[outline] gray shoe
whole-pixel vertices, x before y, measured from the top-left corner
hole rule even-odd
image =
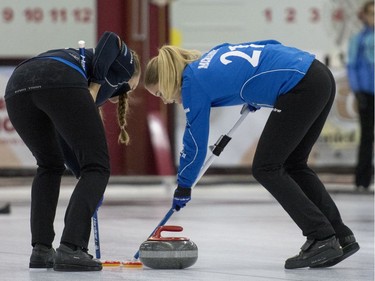
[[[32,253],[30,259],[29,268],[52,268],[54,264],[55,252],[54,248],[49,248],[46,246],[38,244],[36,244],[33,248]]]
[[[81,249],[74,251],[68,247],[62,244],[60,244],[59,248],[56,249],[56,253],[55,262],[53,267],[55,271],[98,271],[102,270],[102,266],[101,262],[93,259],[93,257],[86,252]]]

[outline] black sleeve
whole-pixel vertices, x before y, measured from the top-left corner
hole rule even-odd
[[[130,89],[130,88],[129,84],[125,83],[115,88],[115,89],[110,87],[107,82],[106,84],[102,85],[98,93],[95,103],[98,107],[103,105],[109,98],[111,98],[121,95],[119,94],[127,93]]]
[[[111,98],[114,97],[119,96],[121,94],[126,93],[131,90],[129,84],[125,83],[123,84],[117,89],[116,90],[112,95]]]
[[[120,53],[119,38],[115,33],[111,32],[105,32],[101,37],[95,49],[93,60],[93,69],[92,74],[91,81],[103,85],[105,82],[105,78],[107,75],[109,69],[113,63]]]

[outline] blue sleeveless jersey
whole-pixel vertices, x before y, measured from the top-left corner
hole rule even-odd
[[[247,104],[257,108],[264,107],[273,107],[278,97],[289,92],[304,76],[315,58],[313,55],[295,48],[285,46],[274,40],[234,44],[226,43],[215,47],[206,53],[198,60],[188,65],[183,72],[182,89],[182,102],[186,117],[186,126],[183,138],[183,149],[180,154],[180,163],[178,171],[178,185],[184,187],[191,187],[194,182],[205,159],[207,151],[209,131],[210,111],[211,107],[229,106]]]

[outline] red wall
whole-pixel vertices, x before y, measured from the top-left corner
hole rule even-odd
[[[168,131],[171,138],[173,131],[173,121],[171,110],[167,108],[157,99],[148,94],[143,86],[142,79],[136,91],[132,94],[132,98],[130,104],[130,113],[128,119],[128,132],[132,141],[129,146],[125,146],[117,142],[119,130],[117,125],[116,112],[116,105],[109,103],[105,104],[104,108],[105,124],[111,160],[111,169],[113,175],[140,175],[157,174],[157,170],[153,147],[151,144],[147,121],[147,114],[151,111],[159,111],[166,120],[172,120],[168,122]],[[137,52],[140,56],[143,70],[150,57],[156,54],[158,47],[168,42],[168,35],[169,31],[168,22],[168,7],[161,8],[151,4],[148,4],[149,28],[150,32],[143,40],[131,35],[132,25],[131,16],[135,17],[136,31],[146,18],[141,12],[132,16],[133,6],[142,3],[149,3],[145,1],[117,0],[97,0],[98,30],[98,39],[104,31],[111,31],[115,32],[127,43],[129,47]]]

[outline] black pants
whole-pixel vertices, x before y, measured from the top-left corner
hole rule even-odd
[[[60,134],[75,153],[80,164],[81,176],[75,187],[65,214],[65,225],[60,242],[67,242],[84,248],[88,248],[91,226],[91,218],[99,201],[103,195],[109,178],[109,158],[104,128],[96,107],[88,90],[79,88],[59,88],[57,89],[47,89],[22,93],[12,96],[6,100],[6,104],[10,120],[18,133],[36,159],[38,169],[32,184],[31,221],[32,245],[38,243],[52,245],[55,234],[53,225],[59,194],[61,178],[65,169],[63,155],[57,140],[56,131]]]
[[[275,105],[275,110],[271,113],[260,138],[255,155],[253,165],[253,175],[275,198],[282,206],[299,227],[307,238],[314,239],[322,239],[335,234],[339,237],[345,236],[352,233],[342,222],[338,209],[316,174],[307,166],[307,160],[313,146],[320,134],[332,105],[335,94],[335,81],[329,69],[319,62],[315,60],[304,78],[288,93],[279,97]]]
[[[357,164],[355,174],[355,182],[356,186],[362,186],[368,188],[371,183],[373,172],[374,139],[374,95],[367,93],[362,92],[358,92],[355,94],[358,104],[358,108],[360,124],[360,134],[361,132],[360,143],[358,153]]]

